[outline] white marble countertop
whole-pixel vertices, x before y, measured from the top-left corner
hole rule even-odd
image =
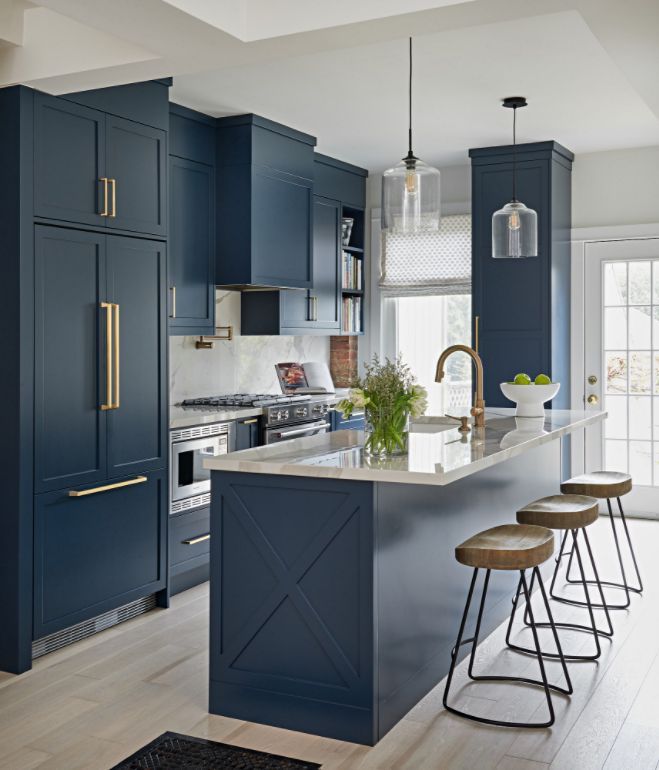
[[[242,419],[262,415],[264,410],[260,407],[233,407],[219,408],[185,407],[178,404],[170,405],[169,416],[169,424],[170,430],[174,430],[199,425]],[[339,389],[333,394],[328,394],[330,403],[336,403],[348,393],[347,389]]]
[[[445,485],[518,455],[532,448],[605,419],[606,412],[566,410],[548,410],[544,418],[515,418],[513,409],[486,409],[486,426],[466,434],[460,434],[454,422],[442,417],[424,417],[412,425],[409,437],[409,451],[407,455],[382,459],[369,457],[363,450],[364,432],[344,430],[242,451],[205,461],[204,465],[210,470],[403,483]]]

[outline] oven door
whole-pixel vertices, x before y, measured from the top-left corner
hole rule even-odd
[[[175,442],[172,443],[171,472],[172,489],[171,494],[171,501],[176,501],[210,492],[211,486],[210,476],[211,472],[203,467],[204,460],[228,453],[228,434],[220,434],[201,438]]]
[[[267,445],[298,438],[311,436],[327,432],[330,427],[330,423],[324,420],[320,420],[286,427],[286,426],[267,428],[264,433],[264,443]]]

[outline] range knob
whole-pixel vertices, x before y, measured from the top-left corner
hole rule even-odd
[[[295,410],[295,415],[298,417],[303,417],[307,415],[307,411],[306,407],[297,407]]]
[[[275,419],[277,420],[281,420],[284,414],[282,410],[280,409],[281,410],[277,410],[274,414]]]
[[[283,419],[288,419],[289,417],[289,412],[290,411],[286,410],[281,413]]]

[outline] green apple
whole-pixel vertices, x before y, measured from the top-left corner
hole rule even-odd
[[[527,385],[532,383],[531,378],[525,373],[518,373],[514,379],[514,384],[521,385]]]
[[[540,385],[544,385],[551,384],[551,378],[545,374],[538,374],[535,379],[535,384]]]

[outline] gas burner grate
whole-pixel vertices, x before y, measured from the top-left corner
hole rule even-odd
[[[227,395],[222,395],[191,399],[187,399],[182,402],[183,407],[203,408],[227,406],[240,407],[263,407],[292,404],[302,402],[307,402],[311,400],[311,395],[289,395],[267,394],[229,394]]]

